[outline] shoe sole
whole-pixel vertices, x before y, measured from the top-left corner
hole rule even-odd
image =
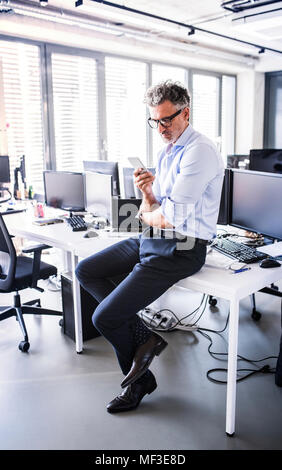
[[[153,357],[149,360],[148,361],[143,369],[138,373],[126,382],[122,382],[121,387],[124,388],[133,383],[137,380],[147,371],[151,364],[154,358],[154,356],[159,356],[163,350],[167,347],[168,343],[167,342],[163,340],[161,343],[156,345],[154,349],[154,355],[151,356]]]
[[[131,411],[137,408],[142,400],[146,394],[150,395],[157,387],[157,383],[155,382],[152,389],[144,394],[137,404],[131,407],[122,409],[107,409],[107,412],[111,414],[114,414],[122,412]]]

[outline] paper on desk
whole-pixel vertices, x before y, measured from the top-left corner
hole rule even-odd
[[[277,256],[282,255],[282,241],[271,244],[257,248],[260,251],[274,257]]]

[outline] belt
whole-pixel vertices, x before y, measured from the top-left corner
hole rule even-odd
[[[209,244],[209,240],[202,239],[198,238],[196,238],[195,241],[195,243],[200,244],[207,246]]]
[[[168,230],[158,229],[156,231],[156,228],[150,227],[149,229],[150,237],[156,237],[160,236],[160,238],[165,238],[169,239],[173,238],[176,239],[181,242],[185,242],[189,240],[194,244],[208,245],[209,244],[209,240],[199,238],[195,238],[190,236],[186,236],[176,231],[172,230]]]

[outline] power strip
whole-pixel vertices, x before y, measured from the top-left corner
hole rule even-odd
[[[159,330],[165,330],[163,331],[174,329],[178,329],[184,331],[194,331],[198,329],[198,325],[183,325],[179,324],[175,317],[171,316],[168,314],[161,313],[151,308],[148,307],[138,312],[138,316],[147,324],[147,326],[153,329],[155,328]]]
[[[178,325],[174,328],[177,329],[185,331],[194,331],[199,329],[199,326],[197,325]]]
[[[173,328],[173,325],[177,322],[175,318],[168,315],[166,315],[162,314],[157,311],[150,308],[146,308],[138,312],[139,317],[150,327],[152,328],[156,328],[166,330]]]

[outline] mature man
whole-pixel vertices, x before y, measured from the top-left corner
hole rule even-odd
[[[149,89],[146,94],[145,101],[150,111],[149,125],[157,130],[166,144],[158,159],[155,179],[150,172],[135,171],[135,183],[142,192],[143,197],[139,212],[140,218],[147,227],[139,237],[133,237],[119,242],[79,263],[76,273],[81,284],[99,303],[93,315],[93,322],[95,326],[114,347],[122,371],[126,376],[121,385],[124,390],[107,405],[107,412],[114,413],[131,410],[137,407],[144,396],[153,392],[157,386],[156,380],[149,367],[154,357],[160,354],[167,345],[163,338],[147,328],[136,314],[159,297],[170,287],[178,281],[195,273],[202,267],[205,261],[207,243],[215,235],[223,176],[223,163],[213,143],[207,138],[194,130],[189,123],[190,105],[190,97],[187,89],[178,83],[167,81]]]

